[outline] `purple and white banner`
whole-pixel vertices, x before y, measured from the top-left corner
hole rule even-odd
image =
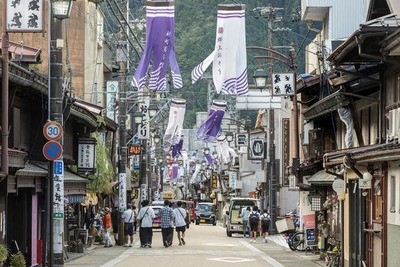
[[[147,1],[146,6],[146,46],[132,81],[132,86],[137,87],[140,91],[145,87],[147,80],[147,73],[149,66],[151,60],[152,62],[152,68],[150,74],[149,89],[153,91],[165,91],[167,83],[166,78],[166,73],[168,65],[170,66],[173,84],[174,88],[178,89],[183,87],[180,71],[177,62],[174,49],[175,35],[174,1],[156,2]]]
[[[226,102],[218,101],[214,100],[210,108],[208,115],[206,119],[200,127],[197,132],[197,137],[199,140],[203,140],[205,142],[214,142],[221,132],[221,127],[222,119],[223,119],[226,107]]]
[[[245,26],[245,5],[230,5],[218,4],[217,25],[215,49],[204,61],[194,68],[191,75],[193,84],[200,78],[211,63],[213,63],[213,80],[217,93],[236,95],[246,95],[248,92],[247,65],[246,43]]]
[[[169,116],[168,125],[167,125],[163,140],[164,148],[168,152],[171,148],[171,147],[179,143],[181,139],[181,135],[183,127],[183,122],[185,114],[186,108],[186,100],[182,99],[173,99],[171,102]]]

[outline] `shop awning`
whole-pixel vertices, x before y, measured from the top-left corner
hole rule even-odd
[[[312,177],[308,178],[308,182],[312,185],[331,185],[334,181],[336,178],[337,177],[333,175],[326,172],[324,171],[326,170],[321,170],[319,171],[311,176]]]
[[[29,163],[26,163],[24,168],[23,169],[19,169],[16,173],[16,176],[26,176],[45,177],[48,175],[47,168],[43,168],[43,167],[34,163],[27,162]]]
[[[344,149],[339,151],[327,153],[323,155],[323,162],[324,168],[329,168],[336,165],[343,164],[343,159],[345,155],[348,155],[359,163],[368,162],[381,162],[391,160],[400,160],[400,144],[396,141],[388,143],[368,146],[367,146],[348,149]]]

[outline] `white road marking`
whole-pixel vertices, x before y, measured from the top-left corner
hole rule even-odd
[[[284,265],[283,265],[271,257],[267,255],[263,252],[259,250],[247,242],[242,240],[240,240],[241,243],[252,251],[261,255],[262,258],[268,263],[275,267],[284,267]]]
[[[248,259],[232,257],[225,257],[221,258],[212,258],[208,259],[208,260],[224,262],[235,263],[240,263],[254,261],[256,260],[252,259]]]
[[[129,257],[131,256],[127,254],[123,254],[114,259],[110,261],[103,265],[100,266],[103,267],[110,267],[117,266],[118,263],[124,260]]]
[[[238,246],[234,244],[222,243],[202,243],[205,245],[209,246],[213,246],[228,247],[234,247]]]

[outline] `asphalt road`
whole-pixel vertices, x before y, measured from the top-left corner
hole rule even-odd
[[[186,233],[186,245],[179,247],[175,233],[173,246],[166,248],[162,245],[161,231],[157,230],[154,231],[152,248],[139,248],[138,235],[135,235],[135,245],[132,247],[126,247],[116,246],[109,248],[105,248],[101,245],[94,245],[85,252],[84,256],[66,262],[64,266],[87,267],[111,267],[115,266],[122,267],[141,266],[184,267],[214,267],[235,266],[239,267],[250,266],[254,267],[265,266],[271,266],[275,267],[286,266],[294,267],[301,266],[325,266],[324,262],[318,260],[319,256],[311,253],[306,254],[303,252],[292,252],[285,246],[280,235],[271,236],[268,243],[263,243],[260,236],[256,243],[250,243],[248,238],[245,238],[241,235],[237,235],[230,238],[226,236],[225,229],[220,226],[204,225],[196,225],[192,224]]]

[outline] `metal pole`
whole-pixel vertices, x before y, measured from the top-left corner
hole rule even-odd
[[[50,56],[50,89],[49,87],[50,120],[58,122],[63,126],[63,95],[62,68],[62,47],[58,46],[58,41],[62,40],[62,31],[61,27],[62,23],[61,19],[56,18],[52,16],[51,31]],[[50,256],[53,266],[64,266],[63,249],[64,218],[53,218],[53,205],[50,205],[50,220],[52,220],[51,228],[50,232],[51,244]],[[50,178],[49,180],[50,184],[49,188],[51,193],[50,196],[52,200],[52,204],[56,202],[62,206],[57,209],[64,211],[64,201],[60,202],[56,201],[53,191],[54,183],[54,178],[53,161],[50,162],[49,174]],[[62,137],[59,141],[62,146]],[[62,156],[61,154],[60,160],[62,160]]]
[[[277,206],[277,186],[276,171],[275,146],[274,123],[274,110],[271,108],[269,111],[269,125],[270,129],[269,134],[269,140],[270,148],[269,146],[270,162],[270,186],[269,184],[270,192],[270,216],[271,220],[270,233],[276,235],[277,231],[275,223],[277,218],[276,210]]]
[[[125,62],[119,58],[119,73],[120,71],[119,80],[119,164],[118,169],[119,179],[120,185],[119,190],[124,192],[119,192],[120,200],[119,207],[120,205],[119,211],[122,213],[127,205],[126,200],[127,200],[126,193],[126,176],[127,154],[127,146],[126,137],[127,133],[126,124],[127,117],[126,92],[126,69]],[[124,244],[124,223],[120,215],[118,218],[119,222],[119,227],[118,242],[119,246]]]

